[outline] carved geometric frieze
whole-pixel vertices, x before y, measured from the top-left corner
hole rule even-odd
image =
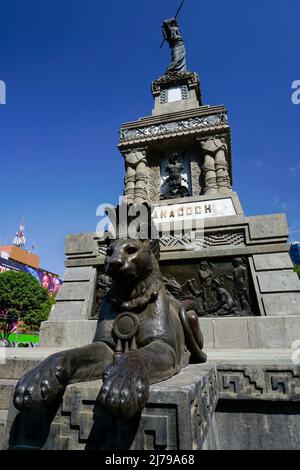
[[[265,366],[242,366],[239,368],[236,366],[231,368],[218,366],[218,380],[220,399],[233,399],[252,400],[254,399],[287,401],[300,400],[300,374],[288,368],[269,368]]]
[[[173,406],[168,407],[165,405],[163,409],[159,408],[146,406],[143,412],[138,430],[135,439],[138,443],[139,448],[146,450],[176,450],[178,447],[178,442],[176,424],[178,418],[177,415],[177,407]]]
[[[159,200],[160,198],[160,182],[161,178],[160,173],[160,169],[159,162],[155,161],[152,161],[151,165],[149,167],[149,183],[148,190],[149,198],[150,202],[155,202]]]
[[[201,170],[199,161],[194,158],[191,158],[191,170],[192,190],[192,195],[195,196],[200,195],[202,191],[201,183],[200,182],[201,174]]]
[[[195,237],[191,231],[190,233],[185,234],[165,235],[160,236],[160,244],[162,249],[171,247],[178,248],[194,249],[194,250],[214,247],[233,246],[245,246],[245,237],[244,232],[229,232],[207,233],[204,234],[196,232]],[[157,178],[155,178],[156,172],[151,170],[155,168],[150,166],[150,177],[149,192],[151,200],[157,200],[157,194],[159,194],[159,184],[154,183]],[[102,240],[98,244],[97,255],[103,258],[106,254],[106,246]]]
[[[245,237],[244,232],[219,232],[215,233],[206,233],[202,236],[201,232],[197,237],[197,233],[193,242],[194,245],[200,248],[206,248],[220,246],[231,246],[229,245],[238,246],[245,246]]]
[[[120,141],[121,143],[129,141],[175,134],[175,133],[188,132],[195,130],[212,126],[227,125],[228,122],[227,117],[227,113],[225,112],[214,113],[204,116],[194,117],[178,121],[174,121],[133,129],[121,129],[120,134]]]
[[[281,396],[282,399],[291,400],[300,400],[300,370],[298,374],[296,374],[290,370],[269,370],[265,372],[266,388],[267,392],[273,395],[274,393],[277,397]]]
[[[261,396],[263,392],[262,388],[257,385],[256,381],[246,374],[244,370],[236,370],[234,371],[223,371],[219,376],[220,379],[219,382],[221,389],[220,393],[227,394],[227,396],[234,396],[238,397],[241,395],[251,395],[257,397]]]
[[[164,247],[172,247],[183,248],[181,247],[188,249],[191,245],[191,233],[187,233],[189,234],[181,235],[183,234],[175,235],[165,235],[161,236],[160,241],[161,246]]]
[[[160,239],[160,243],[163,250],[163,248],[175,247],[179,249],[183,247],[189,250],[193,249],[193,250],[209,248],[213,247],[234,246],[245,246],[245,236],[243,232],[226,232],[210,233],[200,234],[196,232],[194,237],[191,232],[186,234],[166,235],[162,235]]]

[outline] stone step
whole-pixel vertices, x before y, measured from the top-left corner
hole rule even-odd
[[[6,348],[6,359],[5,363],[0,365],[0,379],[12,379],[19,380],[24,374],[38,365],[44,359],[50,355],[67,348],[60,348],[62,349],[54,348]]]
[[[17,381],[12,379],[0,379],[0,411],[5,410],[7,410],[9,407],[11,396],[12,394]]]
[[[6,422],[7,422],[8,412],[7,410],[0,410],[0,448],[1,450],[3,446],[2,445],[5,434]]]

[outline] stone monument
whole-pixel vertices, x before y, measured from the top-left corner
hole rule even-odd
[[[190,365],[168,380],[150,386],[148,400],[141,414],[122,424],[101,407],[99,396],[101,381],[72,384],[67,387],[62,400],[26,419],[19,415],[12,402],[12,391],[17,380],[27,371],[54,352],[90,344],[95,334],[98,316],[112,281],[104,269],[106,246],[105,239],[96,233],[69,235],[66,242],[66,268],[61,289],[48,321],[42,324],[40,347],[34,352],[8,356],[7,365],[1,366],[0,385],[6,398],[0,401],[3,411],[4,448],[71,449],[95,448],[172,450],[179,449],[300,449],[300,443],[300,357],[295,347],[300,343],[300,283],[289,256],[288,229],[285,215],[246,216],[233,189],[231,135],[226,108],[222,105],[212,106],[203,104],[199,76],[187,69],[185,47],[177,20],[171,19],[163,23],[164,36],[171,48],[171,63],[164,74],[152,83],[154,106],[151,115],[122,125],[118,147],[125,163],[124,202],[151,204],[153,220],[159,233],[161,279],[168,296],[191,308],[199,318],[208,359],[206,364]],[[44,423],[41,433],[34,430],[40,422]],[[114,435],[117,426],[119,431],[118,438]]]

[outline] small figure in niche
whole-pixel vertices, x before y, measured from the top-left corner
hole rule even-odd
[[[187,187],[182,185],[182,174],[184,167],[180,158],[179,157],[178,153],[173,153],[168,160],[168,165],[166,171],[169,175],[165,182],[166,185],[168,185],[168,190],[161,195],[161,199],[168,199],[184,197],[189,195],[189,191]]]

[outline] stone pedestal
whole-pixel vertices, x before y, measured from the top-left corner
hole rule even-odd
[[[40,348],[27,351],[9,352],[5,368],[0,368],[0,389],[2,393],[0,403],[0,449],[22,449],[81,450],[85,449],[134,450],[142,449],[159,451],[178,450],[295,450],[300,448],[300,368],[293,363],[291,349],[208,349],[208,363],[204,365],[193,365],[182,370],[180,374],[164,382],[151,386],[149,400],[141,415],[128,422],[117,420],[96,403],[102,381],[81,383],[68,386],[62,399],[46,410],[33,413],[18,413],[13,406],[11,398],[14,384],[21,375],[55,350]]]
[[[97,381],[71,385],[67,387],[61,404],[57,403],[53,407],[43,411],[34,413],[24,412],[17,414],[11,406],[9,421],[11,431],[10,436],[5,446],[11,449],[78,450],[88,449],[101,450],[107,449],[124,450],[197,450],[202,448],[209,430],[210,424],[218,399],[216,372],[215,367],[211,365],[189,366],[178,375],[164,382],[151,386],[149,399],[141,415],[137,416],[129,421],[123,421],[115,418],[96,402],[102,382]]]
[[[287,221],[284,214],[245,217],[237,193],[232,191],[232,168],[231,133],[225,106],[203,106],[198,75],[188,72],[163,75],[152,83],[152,91],[155,102],[153,115],[122,125],[120,133],[120,141],[118,147],[125,160],[126,171],[123,197],[129,202],[146,201],[152,205],[154,221],[160,231],[160,265],[167,284],[173,286],[172,293],[181,301],[192,298],[198,304],[198,313],[203,321],[205,340],[214,347],[235,347],[235,341],[226,328],[241,332],[234,335],[246,347],[258,344],[279,344],[289,348],[288,341],[282,332],[289,323],[285,318],[295,317],[295,326],[300,318],[300,282],[293,269],[289,254]],[[104,241],[95,233],[68,236],[66,244],[66,269],[63,279],[63,283],[48,321],[42,324],[40,346],[47,347],[80,346],[90,342],[94,334],[100,295],[99,277],[103,271],[105,250]],[[184,197],[175,197],[167,183],[168,175],[167,169],[168,160],[176,152],[178,164],[172,171],[183,171],[174,178],[185,192]],[[226,295],[229,300],[224,308],[213,310],[220,295]],[[276,341],[264,336],[268,328],[276,332]],[[201,269],[203,261],[206,267],[207,281]],[[175,223],[181,225],[181,230],[171,230]],[[211,280],[217,281],[218,289],[213,290]],[[219,334],[225,327],[223,336]],[[269,317],[268,326],[265,317]]]
[[[300,375],[295,363],[293,347],[300,342],[300,283],[289,257],[288,232],[287,222],[284,214],[248,217],[244,215],[238,196],[233,190],[231,135],[226,108],[222,106],[203,106],[198,75],[192,72],[166,73],[152,84],[154,107],[152,115],[125,124],[121,127],[119,149],[125,161],[124,200],[131,203],[150,202],[160,237],[160,265],[166,288],[182,302],[193,301],[193,309],[198,314],[209,362],[205,365],[189,366],[175,377],[151,387],[150,398],[141,415],[128,422],[118,421],[97,403],[101,382],[68,385],[62,400],[45,410],[34,413],[27,412],[17,413],[10,400],[15,381],[44,357],[60,348],[78,347],[91,342],[95,334],[97,314],[105,286],[102,278],[106,248],[103,239],[96,233],[69,235],[66,244],[66,269],[61,287],[48,321],[42,324],[38,352],[26,351],[19,353],[19,357],[10,357],[0,371],[0,442],[3,448],[50,449],[137,449],[157,450],[240,449],[300,449],[299,403],[300,399]]]

